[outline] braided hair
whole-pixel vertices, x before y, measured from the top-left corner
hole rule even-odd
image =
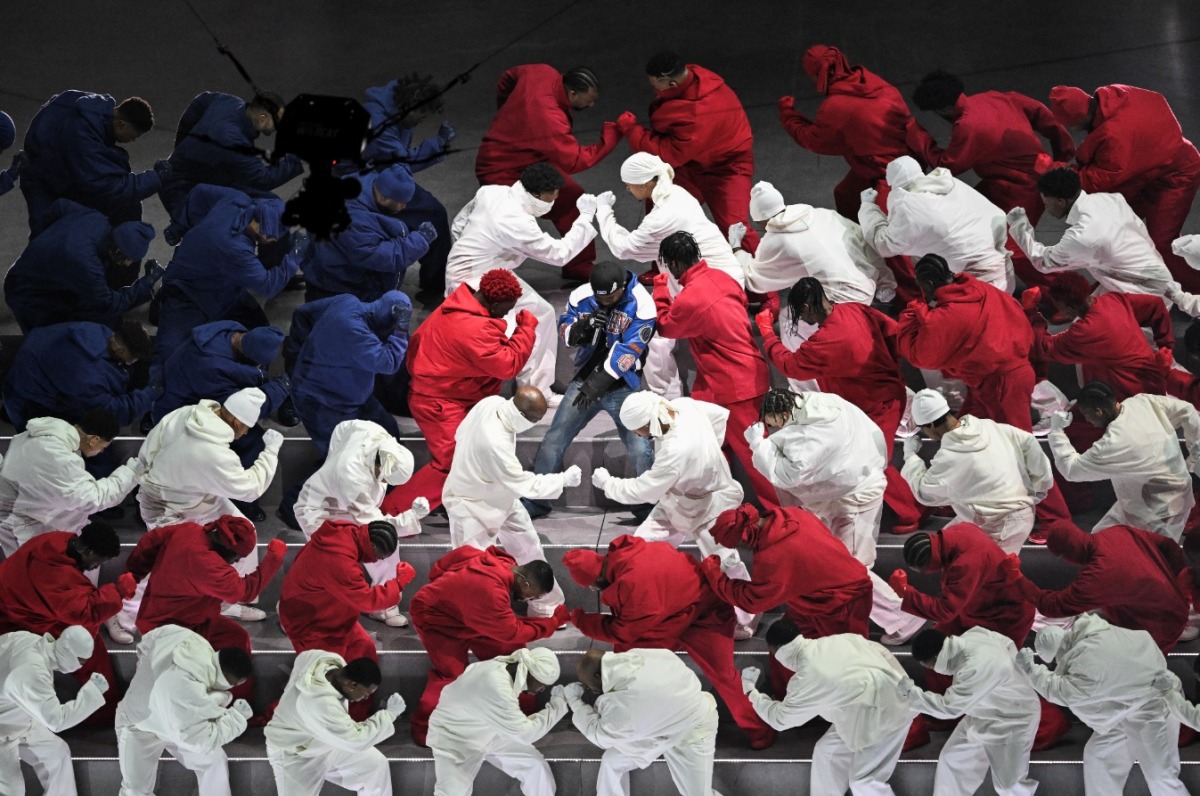
[[[599,85],[597,76],[589,67],[577,66],[563,73],[563,82],[565,90],[583,94],[593,90],[599,91]]]
[[[907,565],[914,568],[923,570],[929,563],[932,558],[932,545],[930,534],[923,532],[918,532],[909,537],[906,541],[903,548],[903,556]]]
[[[368,535],[371,543],[378,551],[382,552],[382,557],[390,556],[396,550],[398,543],[396,530],[390,523],[378,520],[368,524]]]
[[[791,310],[791,331],[796,332],[801,322],[801,308],[806,305],[820,317],[824,317],[823,305],[827,298],[823,287],[819,281],[812,277],[804,277],[797,281],[794,286],[790,289],[787,300],[788,305]]]
[[[929,253],[920,258],[914,267],[914,276],[917,281],[931,284],[935,289],[951,283],[953,279],[953,274],[944,258],[934,253]]]
[[[767,392],[762,401],[760,412],[760,421],[771,415],[786,414],[789,418],[798,404],[798,396],[789,389],[772,389]]]
[[[404,109],[412,110],[419,109],[428,113],[442,113],[444,106],[442,99],[439,95],[440,89],[433,81],[432,75],[421,75],[418,71],[409,75],[405,75],[398,78],[392,92],[392,100],[397,111]]]

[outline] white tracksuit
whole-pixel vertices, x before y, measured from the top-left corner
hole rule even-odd
[[[1038,271],[1049,274],[1075,270],[1087,270],[1106,292],[1164,295],[1174,280],[1149,235],[1143,222],[1132,210],[1123,196],[1115,193],[1081,193],[1064,219],[1068,228],[1056,245],[1046,246],[1036,241],[1033,228],[1026,220],[1011,227],[1012,237]]]
[[[1189,793],[1179,780],[1180,764],[1178,746],[1179,721],[1172,716],[1163,695],[1150,685],[1166,668],[1166,660],[1148,633],[1115,627],[1096,614],[1087,613],[1076,619],[1057,653],[1054,672],[1035,662],[1029,678],[1036,691],[1047,700],[1065,707],[1094,730],[1084,749],[1083,764],[1085,789],[1088,796],[1120,796],[1135,760],[1139,762],[1152,796],[1182,796]]]
[[[601,237],[617,259],[644,262],[656,262],[661,241],[675,232],[686,231],[695,238],[702,257],[710,267],[727,273],[744,289],[746,285],[745,274],[725,235],[706,215],[698,200],[683,187],[673,184],[664,190],[655,189],[661,194],[635,230],[627,230],[618,223],[610,206],[601,204],[597,210],[597,221]],[[670,398],[679,395],[681,390],[677,365],[673,356],[676,341],[656,334],[650,341],[643,376],[648,389]],[[678,281],[664,269],[667,274],[671,297],[676,296],[682,288]]]
[[[1015,285],[1010,255],[1005,247],[1008,234],[1005,212],[969,185],[952,176],[946,168],[936,168],[928,174],[915,179],[905,188],[892,188],[887,197],[887,216],[874,202],[861,204],[858,216],[866,240],[882,257],[909,256],[916,259],[932,252],[944,258],[952,272],[969,274],[1010,294]]]
[[[945,435],[928,468],[917,453],[906,458],[901,473],[920,503],[930,506],[950,505],[956,514],[951,524],[963,522],[976,524],[1007,553],[1017,553],[1032,530],[1035,516],[1034,506],[1043,499],[1054,483],[1049,460],[1035,436],[1009,425],[965,415],[959,418],[959,427]]]
[[[1129,525],[1158,533],[1179,541],[1194,502],[1190,472],[1195,472],[1200,451],[1200,415],[1191,404],[1169,396],[1139,394],[1121,401],[1120,415],[1106,428],[1104,435],[1082,454],[1076,451],[1063,431],[1052,431],[1048,438],[1056,467],[1067,481],[1111,480],[1117,503],[1092,527],[1097,530],[1116,525]],[[1176,429],[1182,429],[1188,450],[1186,459],[1180,450]]]
[[[0,792],[8,796],[24,796],[26,791],[20,763],[22,759],[33,768],[45,792],[57,796],[76,796],[76,787],[70,748],[55,734],[80,723],[104,704],[104,695],[90,681],[82,687],[73,701],[61,704],[55,692],[54,673],[57,669],[53,636],[14,631],[0,636]]]
[[[591,214],[581,214],[561,240],[542,230],[536,218],[550,211],[551,205],[530,195],[519,181],[510,186],[484,185],[454,219],[451,229],[453,241],[446,268],[446,296],[465,283],[478,290],[480,277],[494,269],[516,270],[526,258],[563,268],[597,236]],[[554,379],[557,348],[557,315],[553,307],[528,284],[518,278],[523,290],[513,310],[505,318],[510,336],[515,329],[516,314],[523,309],[530,310],[538,319],[533,352],[517,377],[518,384],[535,386],[548,396]]]
[[[564,487],[563,473],[535,474],[524,469],[516,455],[516,435],[527,430],[534,424],[524,419],[511,401],[499,396],[488,396],[472,407],[455,432],[456,446],[450,470],[443,489],[443,502],[448,516],[451,548],[468,545],[485,550],[497,537],[519,564],[545,559],[540,540],[529,515],[519,498],[551,500],[560,496]],[[529,603],[530,612],[538,616],[550,616],[565,599],[557,583],[552,591]]]
[[[166,750],[184,767],[196,773],[200,793],[209,796],[231,794],[225,745],[246,731],[246,719],[229,705],[233,702],[218,663],[217,653],[207,640],[192,631],[175,625],[166,625],[146,633],[137,647],[138,665],[130,686],[116,713],[116,726],[122,785],[118,796],[154,796],[160,756]]]
[[[429,722],[428,743],[433,753],[436,779],[434,796],[471,796],[475,778],[483,763],[487,762],[520,781],[523,796],[553,796],[556,786],[549,765],[533,744],[547,734],[569,710],[563,697],[554,698],[540,711],[527,717],[518,703],[519,690],[507,669],[508,661],[488,660],[469,665],[462,675],[444,689]]]
[[[75,426],[57,418],[44,417],[30,420],[26,431],[14,436],[0,467],[0,549],[9,557],[22,544],[37,535],[53,530],[80,531],[86,524],[90,515],[120,504],[137,484],[136,459],[117,467],[108,477],[95,479],[86,471],[80,449],[80,438]]]
[[[888,458],[887,445],[878,426],[855,405],[832,393],[802,392],[802,405],[793,410],[792,421],[766,438],[751,442],[753,466],[773,483],[782,505],[799,505],[816,515],[868,570],[875,590],[871,618],[889,633],[905,633],[923,624],[925,620],[900,611],[901,600],[891,587],[873,572],[886,479],[884,472]]]
[[[420,519],[410,510],[394,515],[384,514],[379,510],[388,488],[382,474],[375,476],[376,458],[387,457],[389,466],[383,469],[397,473],[393,480],[402,484],[412,476],[413,456],[377,423],[361,420],[348,420],[337,424],[331,436],[328,455],[322,465],[303,485],[294,508],[297,521],[306,537],[310,537],[326,520],[350,521],[362,525],[377,521],[387,522],[395,528],[399,538],[421,533]],[[374,585],[394,579],[400,551],[398,547],[391,555],[379,561],[363,564]]]
[[[623,653],[605,653],[601,664],[603,692],[591,707],[576,699],[571,705],[573,723],[589,742],[604,749],[596,788],[597,796],[630,796],[629,772],[650,766],[660,756],[664,758],[673,781],[682,796],[713,796],[712,775],[718,717],[714,697],[701,689],[700,680],[671,650],[636,649]]]
[[[953,677],[953,684],[943,695],[914,688],[908,695],[908,703],[919,712],[941,720],[963,716],[940,753],[932,796],[970,796],[982,785],[990,765],[993,787],[999,796],[1033,796],[1039,783],[1029,778],[1029,759],[1040,718],[1040,700],[1028,681],[1015,667],[1016,647],[1010,639],[985,628],[975,627],[958,636],[948,636],[934,666],[936,672]]]
[[[347,712],[347,702],[325,676],[330,670],[344,666],[346,662],[341,656],[320,650],[309,650],[297,656],[285,690],[265,731],[267,751],[279,794],[290,796],[318,796],[326,780],[364,796],[389,796],[393,793],[388,761],[375,746],[393,734],[396,716],[385,708],[377,711],[364,722],[355,722]]]
[[[841,634],[817,639],[798,638],[778,649],[775,658],[795,674],[789,681],[784,701],[776,701],[752,688],[748,695],[753,707],[766,722],[779,731],[802,725],[819,715],[833,725],[816,744],[813,754],[810,788],[811,796],[843,796],[848,789],[855,796],[882,796],[894,793],[887,783],[899,758],[910,724],[918,713],[899,697],[895,685],[906,676],[903,667],[885,647],[855,634]]]

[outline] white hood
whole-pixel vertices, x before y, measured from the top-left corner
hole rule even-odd
[[[916,178],[904,189],[912,193],[927,193],[941,195],[949,194],[955,186],[955,179],[947,169],[938,167],[926,174]]]

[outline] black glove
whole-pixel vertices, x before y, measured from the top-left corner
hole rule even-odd
[[[159,281],[165,272],[165,269],[160,265],[156,259],[150,258],[144,264],[144,275],[151,278],[155,282]]]
[[[613,384],[616,380],[601,366],[597,367],[583,382],[577,395],[572,404],[576,408],[582,411],[588,410]]]
[[[597,311],[582,317],[573,324],[568,335],[568,346],[578,346],[589,341],[597,330],[602,330],[606,328],[609,314],[607,310],[599,309]]]
[[[398,303],[391,308],[391,313],[394,323],[396,331],[408,332],[412,313],[412,309],[410,305]]]
[[[162,159],[155,162],[153,169],[161,180],[165,181],[171,174],[174,168],[168,159]]]

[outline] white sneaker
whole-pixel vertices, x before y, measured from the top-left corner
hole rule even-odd
[[[751,627],[747,625],[739,625],[734,629],[733,638],[736,641],[748,640],[754,636],[755,630]]]
[[[408,626],[408,620],[400,611],[398,606],[393,606],[385,610],[367,613],[367,616],[372,619],[381,622],[390,627],[395,627],[399,628]]]
[[[1189,624],[1184,629],[1178,640],[1180,642],[1189,642],[1194,640],[1198,637],[1200,637],[1200,626],[1191,625]]]
[[[546,394],[547,404],[547,408],[557,408],[561,403],[565,395],[551,390]]]
[[[113,621],[127,634],[132,636],[137,632],[136,625],[136,615],[130,615],[125,610],[121,610],[113,617]]]
[[[114,615],[104,622],[103,625],[109,636],[116,643],[125,645],[132,644],[135,640],[133,635],[120,625],[117,616]]]
[[[235,603],[224,607],[221,612],[222,615],[234,619],[245,622],[257,622],[265,620],[267,614],[260,609],[241,604]]]

